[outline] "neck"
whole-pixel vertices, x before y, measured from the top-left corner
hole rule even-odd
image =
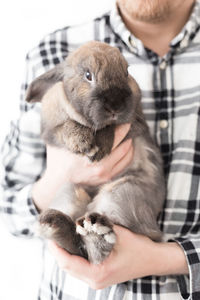
[[[178,5],[174,4],[173,8],[166,18],[164,18],[154,21],[155,22],[140,20],[133,17],[125,7],[121,6],[119,1],[118,5],[120,12],[122,18],[127,28],[139,39],[143,42],[144,46],[148,48],[156,53],[161,57],[165,55],[169,51],[169,47],[170,43],[174,37],[178,34],[186,23],[189,18],[192,9],[194,4],[194,0],[186,0],[188,1],[183,1]]]

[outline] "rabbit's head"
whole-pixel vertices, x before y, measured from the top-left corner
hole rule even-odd
[[[102,42],[93,41],[85,44],[70,54],[65,61],[61,63],[54,68],[43,75],[35,79],[28,88],[26,99],[29,102],[41,101],[47,90],[54,84],[59,81],[63,81],[63,86],[67,99],[76,111],[87,120],[88,124],[97,130],[111,124],[119,124],[132,122],[134,110],[140,98],[140,92],[137,84],[133,78],[128,74],[128,64],[118,49]]]

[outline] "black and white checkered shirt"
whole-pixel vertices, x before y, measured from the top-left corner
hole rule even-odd
[[[200,147],[200,0],[197,0],[189,20],[183,29],[171,42],[169,53],[162,58],[144,47],[141,41],[136,38],[127,30],[120,17],[116,8],[101,17],[80,26],[67,27],[46,36],[27,56],[27,71],[25,81],[22,87],[22,97],[20,105],[21,112],[17,121],[12,122],[10,131],[3,146],[3,155],[4,177],[3,182],[4,198],[0,200],[0,210],[12,233],[17,236],[34,236],[33,226],[37,218],[38,214],[30,196],[32,185],[41,175],[45,167],[45,146],[40,137],[40,104],[31,105],[24,102],[24,94],[28,85],[32,80],[63,60],[70,52],[89,40],[97,40],[106,42],[119,48],[129,63],[129,72],[138,82],[142,91],[142,100],[144,112],[152,135],[162,151],[168,191],[162,214],[159,221],[160,226],[166,241],[173,240],[180,244],[186,256],[189,269],[189,276],[155,276],[132,280],[97,291],[92,290],[84,283],[70,276],[59,268],[44,246],[44,269],[38,299],[45,300],[66,299],[70,300],[81,299],[122,300],[126,299],[139,300],[174,300],[183,299],[200,300]]]

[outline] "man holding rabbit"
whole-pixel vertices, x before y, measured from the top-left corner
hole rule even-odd
[[[105,299],[182,299],[200,300],[200,225],[200,192],[199,179],[200,171],[199,162],[200,140],[199,127],[200,79],[200,0],[118,0],[112,11],[82,26],[68,27],[57,31],[44,38],[37,47],[28,54],[27,59],[28,82],[23,85],[24,94],[31,81],[60,62],[72,51],[89,40],[99,40],[118,47],[128,62],[130,74],[135,78],[141,88],[143,109],[152,136],[161,149],[163,158],[167,189],[167,195],[163,210],[158,221],[166,242],[156,243],[144,236],[135,234],[122,227],[115,225],[114,230],[117,236],[117,243],[110,256],[100,265],[93,265],[83,258],[71,255],[53,243],[48,245],[60,267],[59,269],[52,258],[45,250],[45,270],[38,299]],[[38,104],[29,106],[23,99],[21,103],[22,114],[19,122],[15,123],[5,143],[3,154],[5,167],[4,182],[5,196],[2,204],[6,216],[11,225],[11,231],[18,235],[33,235],[33,225],[39,213],[47,208],[53,197],[62,184],[68,180],[77,184],[89,184],[93,186],[106,182],[117,175],[134,160],[134,149],[129,141],[121,143],[129,130],[129,124],[117,128],[111,154],[94,164],[88,162],[86,158],[43,144],[40,137],[39,114],[40,109]],[[23,137],[26,127],[26,147],[23,147]],[[78,289],[70,289],[73,283]],[[87,34],[79,35],[80,29]]]

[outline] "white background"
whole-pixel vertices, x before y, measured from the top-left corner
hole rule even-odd
[[[17,114],[19,102],[20,87],[23,77],[25,64],[24,63],[26,54],[32,47],[36,46],[41,38],[46,34],[59,28],[72,24],[82,23],[93,18],[110,9],[114,0],[29,0],[7,0],[1,3],[0,16],[0,81],[1,85],[0,116],[0,146],[9,128],[10,120],[15,119]],[[0,214],[0,293],[0,300],[36,300],[37,289],[39,281],[41,268],[41,246],[39,241],[15,238],[10,235],[1,220]]]

